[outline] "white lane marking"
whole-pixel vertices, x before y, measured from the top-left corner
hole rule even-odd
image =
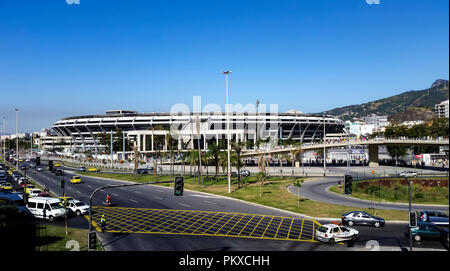
[[[133,191],[138,194],[142,194],[142,192],[138,191]]]
[[[90,188],[92,188],[94,186],[88,185],[86,185]]]
[[[160,200],[163,200],[163,198],[156,196],[153,197]]]
[[[112,195],[118,197],[119,195],[115,193],[112,193]]]
[[[133,199],[131,199],[129,200],[135,203],[137,203],[139,202]]]
[[[205,200],[204,201],[205,203],[214,204],[218,204],[216,203]]]
[[[191,206],[186,204],[180,203],[177,204],[190,208]]]

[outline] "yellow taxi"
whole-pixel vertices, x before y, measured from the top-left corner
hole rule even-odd
[[[95,167],[92,167],[88,169],[88,171],[92,172],[96,172],[99,170]]]
[[[2,183],[4,184],[0,185],[0,190],[5,191],[13,191],[13,186],[9,183]]]
[[[73,176],[71,180],[70,181],[72,184],[81,183],[81,177],[79,176]]]
[[[30,191],[36,188],[34,185],[29,184],[29,185],[26,186],[25,191],[26,194],[29,194]]]
[[[60,163],[56,163],[55,162],[54,167],[60,167],[62,165]]]

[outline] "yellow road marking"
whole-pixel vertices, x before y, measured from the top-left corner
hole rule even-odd
[[[302,223],[298,239],[288,238],[293,235],[294,222],[295,218],[254,214],[227,212],[201,211],[189,210],[174,210],[135,208],[113,207],[95,207],[97,215],[93,215],[92,222],[93,227],[98,231],[100,231],[98,224],[99,215],[103,212],[112,222],[108,223],[110,229],[107,232],[169,234],[204,236],[234,237],[258,239],[312,242],[318,242],[314,240],[314,232],[312,232],[312,240],[300,240],[305,231],[304,224],[305,220],[311,221],[313,225],[312,230],[314,231],[315,227],[320,224],[314,220],[302,219]],[[252,236],[264,220],[266,224],[268,217],[270,219],[265,227],[258,230],[264,229],[262,235]],[[209,231],[219,225],[218,229],[211,233]],[[225,227],[230,228],[224,233],[220,233]],[[286,237],[281,237],[281,228]],[[185,220],[182,224],[176,225],[178,222]],[[202,229],[205,225],[209,225],[207,229]],[[89,216],[85,215],[85,219],[89,220]],[[311,228],[307,227],[309,235]],[[285,219],[291,219],[290,223]],[[170,228],[175,224],[176,228]],[[274,218],[281,218],[279,221]],[[247,222],[243,221],[248,218]],[[270,229],[270,234],[267,234]],[[190,223],[192,224],[186,227]]]

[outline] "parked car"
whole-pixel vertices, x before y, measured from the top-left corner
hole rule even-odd
[[[241,170],[241,176],[245,177],[249,177],[250,175],[250,171],[248,170]]]
[[[409,238],[409,234],[412,234],[413,239],[418,242],[422,240],[423,239],[435,239],[443,241],[448,243],[449,241],[449,232],[448,228],[441,228],[437,226],[432,223],[426,222],[419,222],[417,226],[418,227],[410,228],[408,225],[407,227],[405,235]]]
[[[405,171],[403,172],[402,172],[398,175],[401,177],[417,177],[417,172],[413,171]]]
[[[84,167],[79,167],[78,166],[77,171],[86,171],[86,167],[82,166]]]
[[[316,229],[314,238],[319,241],[331,244],[338,242],[349,241],[353,241],[359,238],[359,232],[355,229],[334,224],[325,224]]]
[[[446,214],[442,212],[436,211],[422,211],[418,213],[418,217],[419,221],[424,222],[429,222],[437,225],[444,226],[448,226],[449,224],[449,216]]]
[[[137,169],[137,174],[144,175],[148,174],[149,173],[147,169],[145,168],[141,168]]]
[[[352,211],[341,216],[342,222],[342,224],[346,224],[350,226],[357,225],[371,225],[376,227],[377,228],[385,225],[385,221],[384,219],[379,217],[373,216],[365,212],[359,211]]]
[[[37,169],[37,171],[43,171],[43,168],[39,166],[35,169]]]

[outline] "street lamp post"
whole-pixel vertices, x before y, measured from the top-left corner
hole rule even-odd
[[[18,113],[19,109],[15,109],[16,113],[16,167],[18,170],[19,166],[19,159],[18,148],[19,150],[18,143]]]
[[[228,193],[231,193],[231,173],[230,154],[230,130],[229,123],[230,125],[229,116],[229,105],[228,86],[228,77],[230,73],[231,75],[231,71],[223,71],[222,74],[225,74],[226,78],[226,93],[227,105],[226,109],[227,119],[227,164],[228,172],[227,176],[228,182]]]
[[[325,117],[323,117],[323,175],[325,178],[326,174],[326,154],[325,137]]]

